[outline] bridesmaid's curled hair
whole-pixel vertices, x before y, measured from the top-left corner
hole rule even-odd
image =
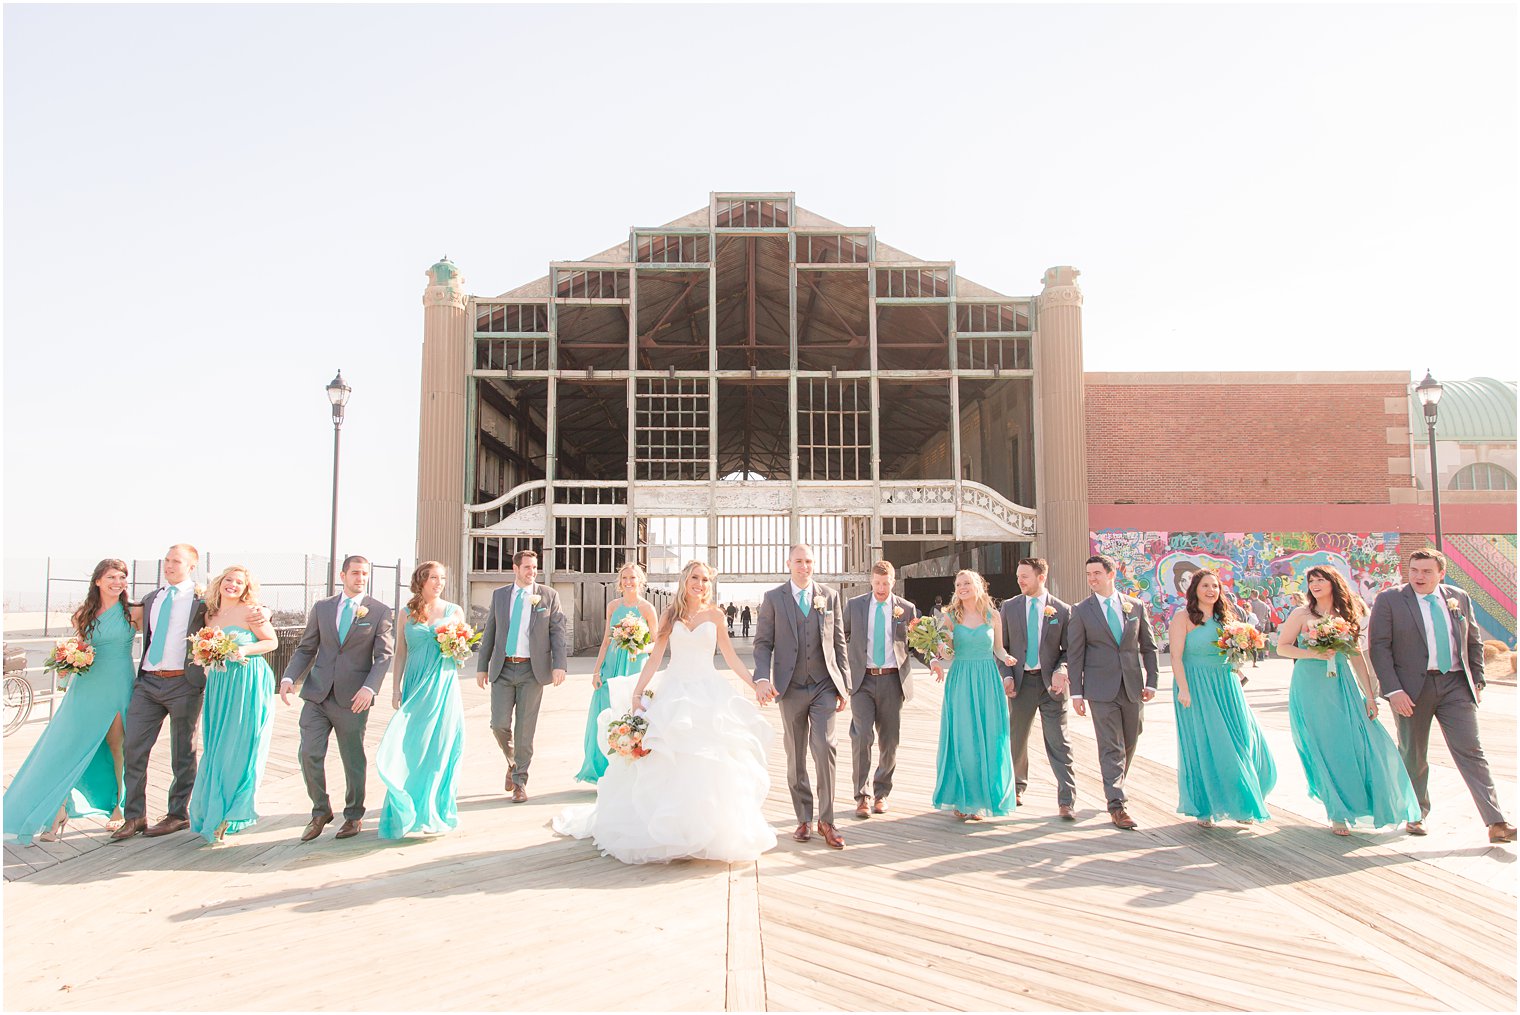
[[[424,585],[435,568],[446,572],[446,568],[440,561],[429,560],[418,563],[410,579],[409,587],[412,595],[407,604],[408,615],[413,622],[421,624],[426,622],[426,618],[422,611],[422,592]]]
[[[104,603],[104,598],[97,583],[102,577],[111,571],[120,571],[124,577],[129,575],[128,567],[123,560],[115,558],[106,558],[97,563],[92,573],[89,590],[84,601],[71,617],[71,623],[75,632],[79,638],[87,640],[89,630],[93,625]],[[125,589],[118,600],[124,614],[130,622],[130,602]]]
[[[1352,627],[1354,639],[1359,639],[1362,632],[1361,618],[1365,615],[1365,606],[1361,599],[1352,592],[1344,577],[1334,567],[1317,565],[1309,568],[1305,573],[1302,596],[1311,614],[1316,617],[1321,616],[1315,597],[1308,590],[1307,583],[1311,577],[1320,577],[1331,585],[1331,611],[1346,620]]]
[[[1196,626],[1200,626],[1205,622],[1199,597],[1199,589],[1205,578],[1213,577],[1219,587],[1219,596],[1214,605],[1212,613],[1213,617],[1221,626],[1236,619],[1234,612],[1224,593],[1223,585],[1214,571],[1200,569],[1191,579],[1186,592],[1186,608],[1190,621]]]

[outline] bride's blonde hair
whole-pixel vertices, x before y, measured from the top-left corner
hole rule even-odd
[[[691,575],[699,568],[706,571],[710,579],[716,579],[716,572],[702,561],[692,560],[684,567],[679,578],[676,595],[670,606],[666,608],[661,618],[658,635],[664,637],[670,634],[676,622],[686,622],[711,604],[710,600],[705,598],[693,603],[688,592],[687,582]]]
[[[964,575],[970,576],[976,589],[974,607],[983,614],[984,622],[990,623],[993,604],[986,579],[978,572],[968,569],[963,569],[956,574],[956,582]],[[962,622],[964,611],[962,601],[958,594],[952,592],[952,601],[945,611],[957,624]]]

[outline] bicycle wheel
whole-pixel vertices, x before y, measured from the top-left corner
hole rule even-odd
[[[3,734],[8,736],[20,727],[28,718],[32,707],[34,694],[32,686],[25,678],[13,675],[4,677],[3,686]]]

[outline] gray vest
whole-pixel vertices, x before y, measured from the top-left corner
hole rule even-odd
[[[791,680],[791,686],[805,688],[830,680],[822,648],[820,611],[814,607],[801,621],[801,639]]]

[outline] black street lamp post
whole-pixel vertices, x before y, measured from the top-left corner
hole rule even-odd
[[[335,594],[337,585],[337,542],[340,432],[344,417],[345,406],[353,389],[343,381],[341,370],[325,388],[331,406],[334,431],[333,481],[329,573],[329,595]]]
[[[1427,374],[1415,390],[1419,397],[1428,431],[1432,501],[1433,507],[1435,546],[1438,551],[1444,552],[1440,503],[1440,482],[1437,457],[1436,432],[1438,405],[1443,389],[1427,369]]]

